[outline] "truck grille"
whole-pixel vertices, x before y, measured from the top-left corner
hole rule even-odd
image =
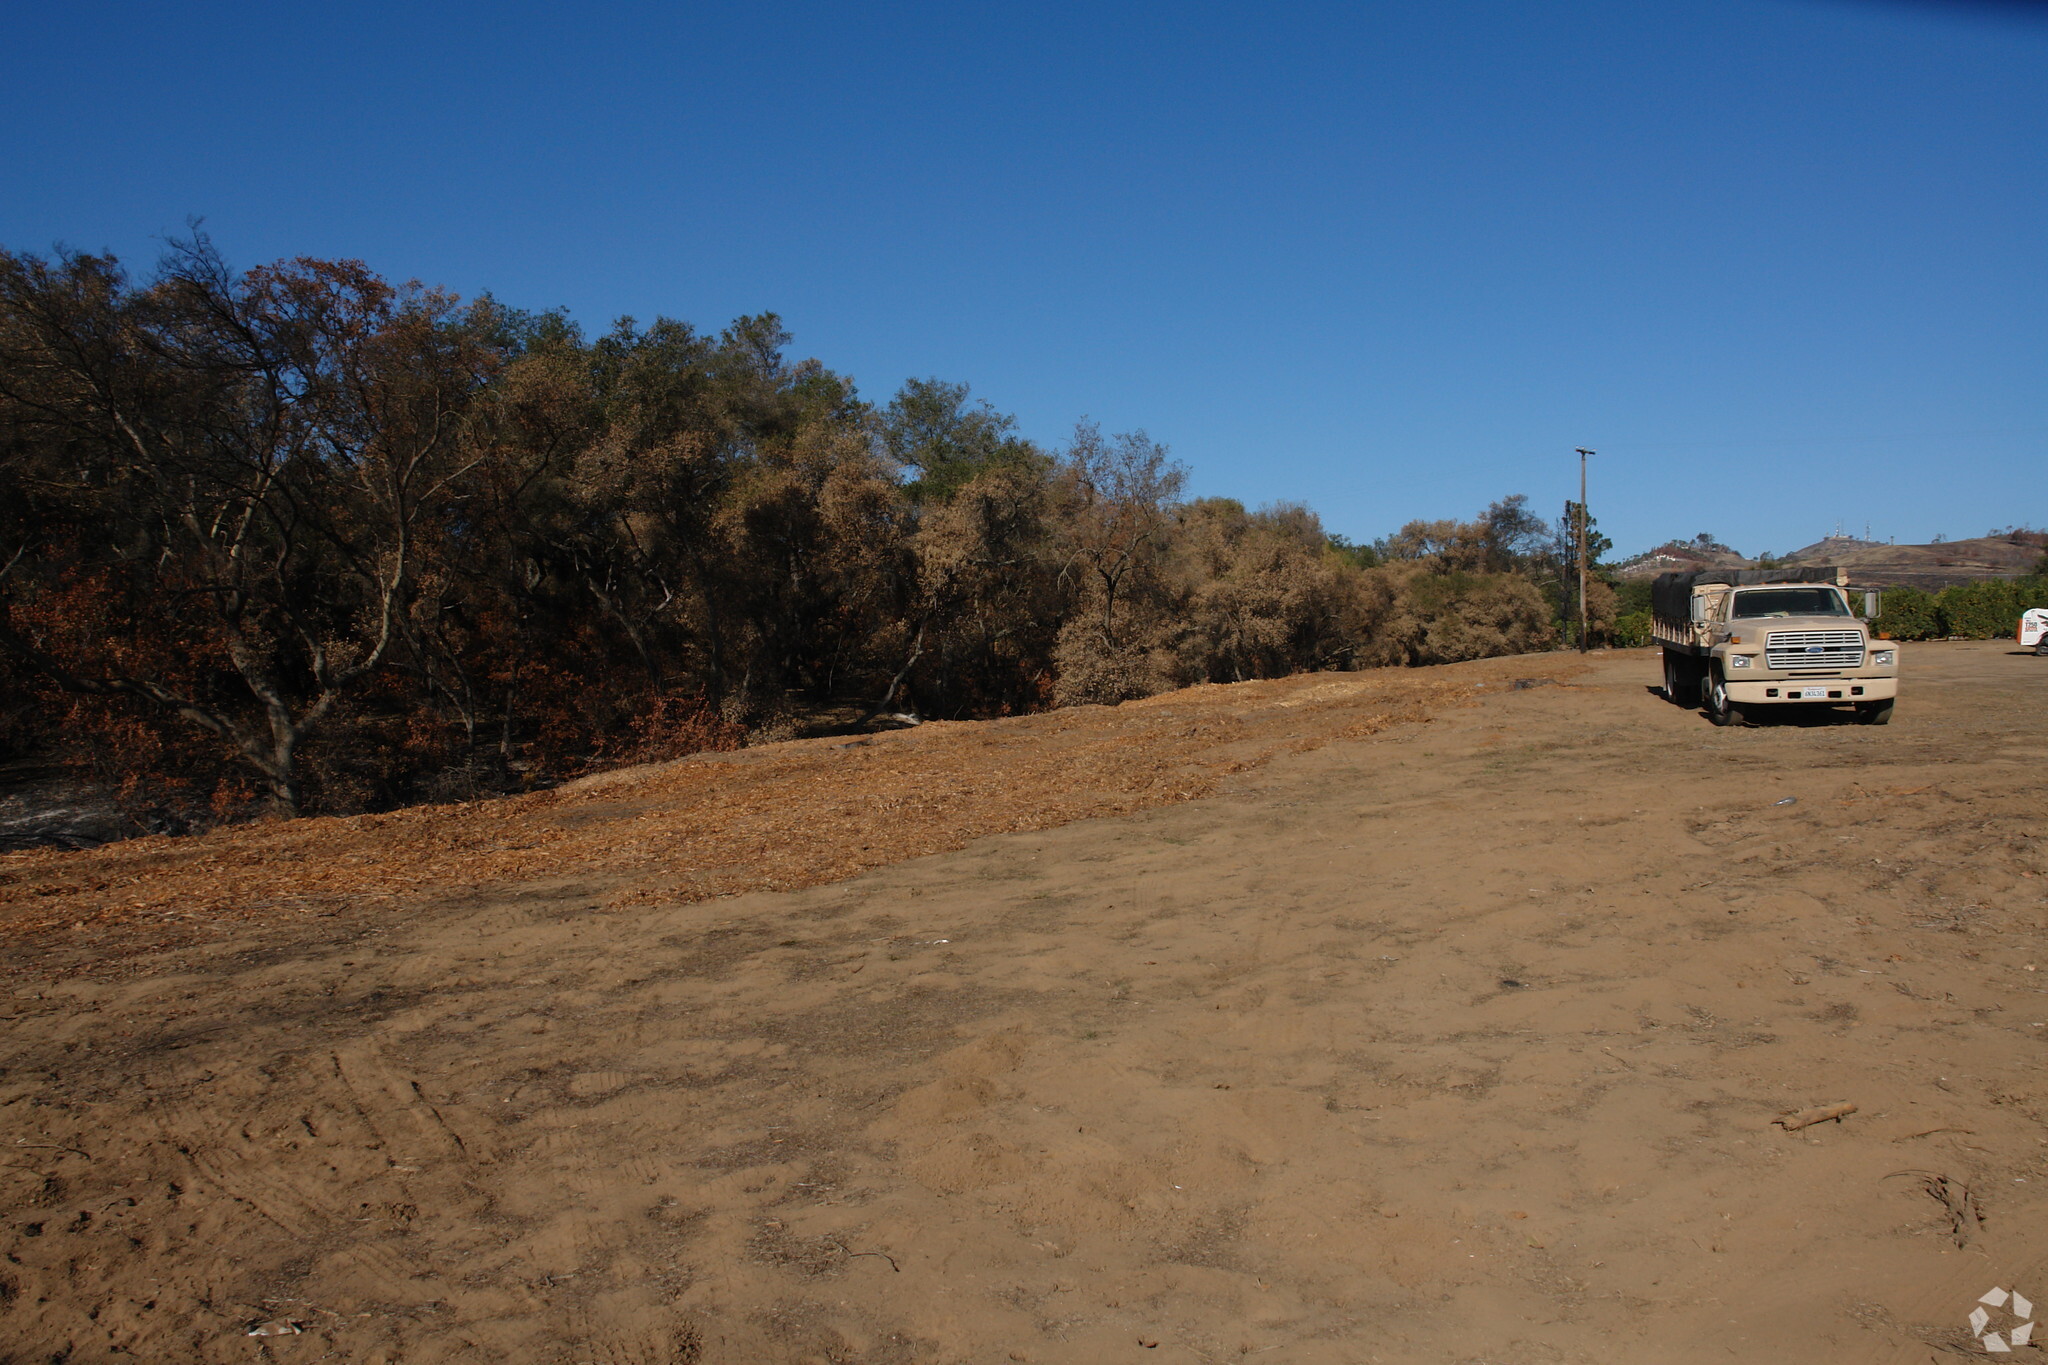
[[[1855,668],[1863,663],[1864,637],[1858,630],[1819,630],[1769,633],[1766,639],[1766,666],[1781,670]]]

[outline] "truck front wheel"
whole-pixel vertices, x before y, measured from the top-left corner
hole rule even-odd
[[[1730,701],[1725,680],[1716,670],[1709,679],[1706,690],[1706,707],[1710,719],[1715,726],[1739,725],[1744,721],[1741,709]]]
[[[1874,725],[1884,725],[1889,723],[1894,705],[1894,699],[1886,699],[1878,701],[1859,703],[1856,707],[1856,718],[1859,724]]]

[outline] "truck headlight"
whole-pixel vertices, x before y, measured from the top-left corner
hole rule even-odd
[[[1733,669],[1746,669],[1751,667],[1753,661],[1751,656],[1731,655],[1727,657],[1729,666]]]
[[[1896,650],[1880,650],[1872,653],[1871,658],[1873,664],[1877,666],[1894,666],[1896,659]]]

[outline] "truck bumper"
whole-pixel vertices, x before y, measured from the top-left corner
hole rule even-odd
[[[1811,680],[1789,680],[1729,681],[1726,686],[1730,702],[1742,706],[1759,706],[1783,703],[1840,704],[1891,699],[1896,697],[1898,679],[1894,676]],[[1803,695],[1807,688],[1824,688],[1827,695],[1817,698]]]

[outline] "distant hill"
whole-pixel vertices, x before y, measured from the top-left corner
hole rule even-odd
[[[1774,558],[1776,564],[1800,566],[1840,566],[1848,569],[1854,585],[1876,588],[1909,586],[1931,591],[1975,579],[2021,577],[2033,571],[2048,551],[2048,532],[2017,531],[2000,535],[1922,545],[1894,545],[1834,534],[1792,553]],[[1650,578],[1665,572],[1689,572],[1707,569],[1756,567],[1756,561],[1724,549],[1706,549],[1677,541],[1617,565],[1616,574],[1624,580]]]
[[[1914,587],[1932,591],[1975,579],[2021,577],[2033,571],[2048,551],[2048,534],[2019,530],[2010,534],[1922,545],[1896,545],[1872,543],[1847,537],[1830,537],[1782,558],[1781,563],[1807,565],[1838,565],[1848,569],[1855,585],[1873,587]]]
[[[1837,533],[1826,536],[1813,544],[1778,557],[1779,562],[1809,564],[1834,563],[1842,562],[1842,557],[1861,550],[1898,548],[1886,543],[1863,539]]]
[[[1704,548],[1691,543],[1673,542],[1623,562],[1615,568],[1617,575],[1624,580],[1653,578],[1665,572],[1691,572],[1708,569],[1754,567],[1753,561],[1726,547]]]

